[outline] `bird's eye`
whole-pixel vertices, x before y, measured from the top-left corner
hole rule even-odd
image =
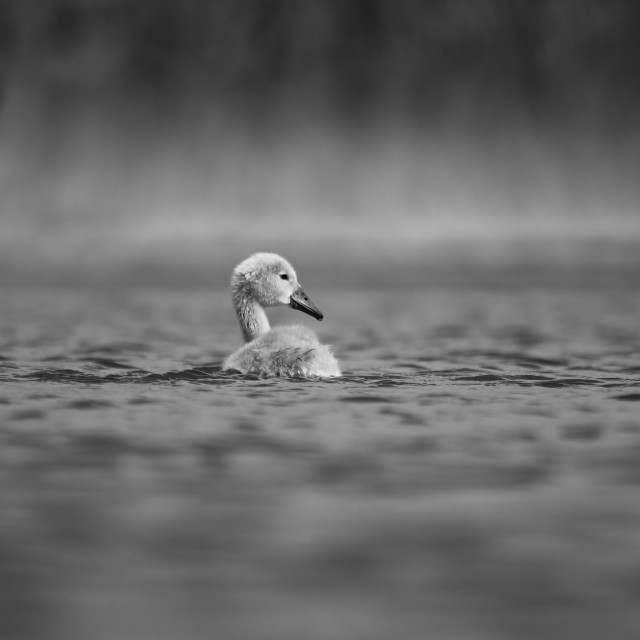
[[[287,274],[282,274],[281,273],[280,278],[284,280],[288,280],[289,278]]]

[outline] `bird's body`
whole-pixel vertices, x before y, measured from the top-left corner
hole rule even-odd
[[[239,264],[234,270],[231,281],[232,298],[246,344],[232,354],[225,360],[223,368],[267,376],[308,376],[331,377],[340,376],[339,366],[329,347],[320,343],[313,331],[301,325],[293,325],[270,328],[264,308],[268,306],[285,305],[305,312],[320,320],[324,317],[302,290],[297,281],[295,270],[288,262],[276,254],[258,253]]]
[[[340,372],[335,358],[328,347],[320,343],[316,335],[305,327],[298,325],[290,325],[281,327],[275,327],[245,345],[228,357],[224,365],[224,369],[234,369],[242,372],[271,376],[293,376],[302,377],[315,376],[326,377],[339,376]]]

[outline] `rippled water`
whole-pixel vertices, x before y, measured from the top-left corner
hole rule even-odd
[[[241,342],[226,292],[138,290],[3,290],[0,333],[0,638],[92,639],[255,638],[263,639],[516,638],[637,638],[640,631],[640,300],[639,291],[421,291],[312,291],[308,291],[326,315],[322,324],[287,309],[273,311],[275,322],[308,322],[336,351],[346,375],[338,380],[263,379],[220,371],[221,359]]]

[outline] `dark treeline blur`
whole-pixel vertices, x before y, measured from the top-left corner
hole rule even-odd
[[[484,125],[510,117],[529,123],[570,120],[608,128],[634,123],[640,108],[640,3],[621,0],[265,0],[0,0],[0,82],[3,124],[58,125],[85,112],[120,119],[130,128],[132,122],[161,123],[229,116],[254,124],[293,121],[306,124],[318,119],[355,126],[390,117],[413,126],[437,124],[444,119]]]
[[[0,0],[0,276],[20,271],[37,280],[52,265],[111,265],[148,254],[164,265],[171,245],[176,264],[214,253],[226,264],[255,249],[299,246],[301,253],[337,238],[349,251],[336,250],[338,256],[365,261],[376,254],[365,241],[410,245],[423,255],[422,244],[443,239],[496,242],[510,238],[640,238],[638,162],[640,158],[640,1],[607,0]],[[482,264],[499,255],[492,250],[478,258]]]

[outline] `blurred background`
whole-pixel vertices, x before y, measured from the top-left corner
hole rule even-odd
[[[252,250],[276,250],[352,285],[362,272],[398,281],[461,280],[473,273],[542,274],[546,280],[567,277],[637,280],[640,267],[640,4],[625,0],[393,0],[48,0],[0,0],[0,280],[5,283],[98,281],[225,284],[230,267]]]

